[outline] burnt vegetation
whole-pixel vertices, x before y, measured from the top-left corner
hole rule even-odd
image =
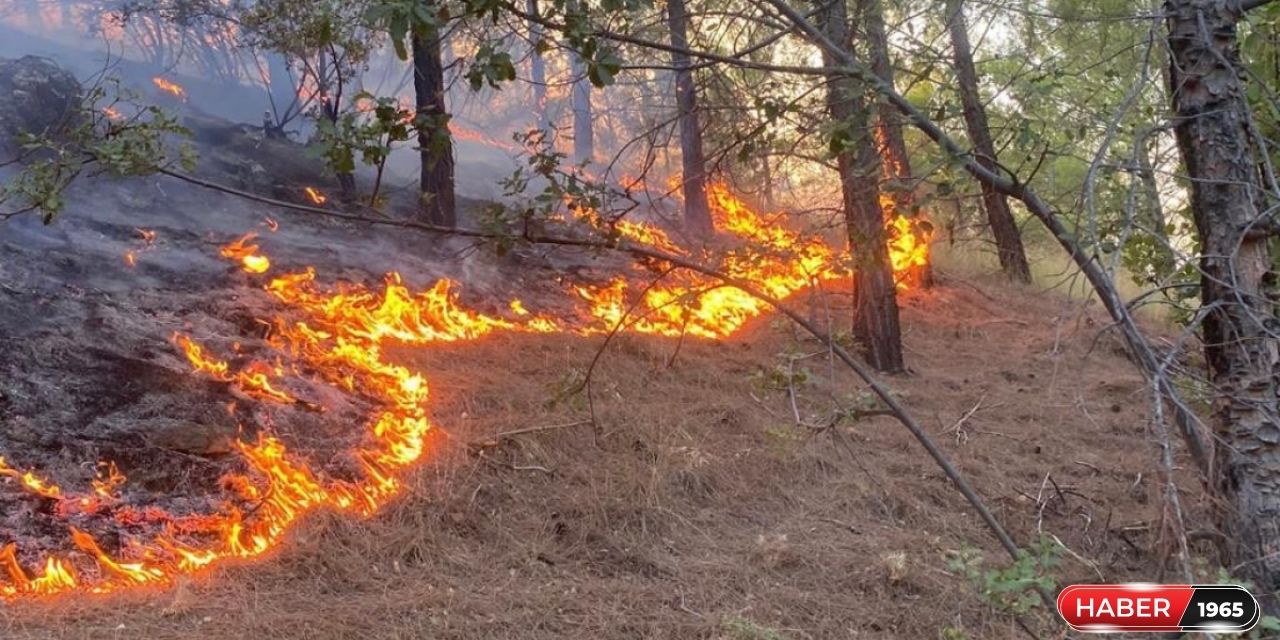
[[[107,627],[152,637],[1018,637],[1061,634],[1052,595],[1070,582],[1247,582],[1268,613],[1280,613],[1280,361],[1275,261],[1280,6],[1264,0],[1054,1],[528,0],[14,0],[0,4],[0,636],[86,638]]]

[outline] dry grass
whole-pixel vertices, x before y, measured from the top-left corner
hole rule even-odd
[[[408,495],[369,522],[320,517],[302,527],[279,555],[253,566],[225,568],[161,593],[13,605],[0,611],[0,637],[17,640],[41,638],[377,638],[934,638],[950,626],[975,638],[1024,637],[1011,621],[983,604],[965,580],[948,572],[945,554],[966,545],[982,547],[994,563],[1003,560],[975,516],[913,441],[890,418],[868,418],[824,432],[797,425],[786,392],[760,384],[782,354],[822,351],[789,328],[766,319],[733,342],[685,342],[670,367],[674,341],[622,337],[607,352],[591,386],[598,426],[567,426],[499,438],[495,434],[531,427],[569,425],[588,416],[582,395],[552,401],[586,366],[600,341],[553,336],[500,336],[478,343],[401,354],[431,373],[441,434]],[[1051,532],[1113,580],[1159,578],[1160,548],[1139,530],[1122,535],[1107,529],[1155,520],[1154,449],[1147,444],[1144,384],[1099,324],[1059,297],[955,279],[932,292],[907,296],[904,313],[909,362],[916,373],[889,381],[961,466],[1020,540]],[[797,410],[805,421],[821,422],[835,399],[857,398],[861,387],[819,354],[800,362],[815,378],[799,388]],[[1094,568],[1067,558],[1062,580],[1097,580]],[[979,408],[954,432],[948,429],[976,404]],[[1059,488],[1046,490],[1046,473]]]

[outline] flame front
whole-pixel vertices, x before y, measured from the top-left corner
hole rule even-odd
[[[16,483],[31,499],[52,502],[52,512],[65,520],[69,552],[62,556],[28,557],[13,543],[0,548],[0,600],[72,592],[106,593],[125,588],[172,583],[175,577],[227,559],[257,557],[275,548],[298,519],[321,507],[367,517],[404,490],[403,472],[427,455],[431,427],[428,375],[387,359],[384,347],[478,340],[496,332],[602,334],[620,330],[649,334],[724,338],[767,310],[765,303],[736,288],[704,276],[649,263],[647,272],[663,274],[650,283],[621,275],[603,286],[573,288],[581,309],[569,318],[540,315],[515,298],[492,314],[470,309],[461,302],[456,284],[446,279],[416,293],[394,272],[377,289],[357,285],[319,286],[313,269],[274,277],[264,288],[282,307],[281,313],[262,322],[273,329],[266,343],[276,354],[269,359],[244,357],[236,345],[228,360],[188,335],[174,334],[174,344],[194,370],[268,406],[301,404],[290,382],[294,376],[318,379],[372,403],[361,440],[350,453],[359,470],[337,478],[311,465],[268,428],[234,445],[246,471],[222,478],[226,496],[214,513],[173,514],[156,507],[132,508],[122,496],[127,480],[112,463],[100,464],[97,477],[82,491],[69,491],[29,471],[17,470],[0,457],[0,476]],[[782,299],[816,282],[848,275],[837,252],[819,238],[790,231],[777,219],[756,213],[721,184],[709,189],[717,230],[736,240],[732,249],[701,256],[717,260],[720,270]],[[928,263],[928,242],[915,237],[909,219],[890,220],[890,249],[896,271]],[[250,233],[223,247],[220,254],[253,275],[266,272],[271,265]],[[631,222],[612,225],[628,241],[683,255],[692,255],[655,226]],[[123,526],[110,537],[85,530],[78,515],[108,513]],[[98,540],[120,540],[117,550],[108,552]],[[155,236],[138,230],[149,245]],[[123,524],[156,524],[148,529]]]

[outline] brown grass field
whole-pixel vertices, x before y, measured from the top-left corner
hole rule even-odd
[[[995,638],[1062,637],[1063,627],[1052,612],[1033,611],[1018,621],[989,604],[947,560],[962,548],[980,548],[991,568],[1008,564],[988,532],[916,442],[891,417],[865,417],[828,427],[834,402],[853,406],[865,388],[831,362],[820,345],[769,317],[730,342],[618,337],[603,355],[592,378],[590,406],[583,395],[557,399],[587,368],[602,339],[502,334],[473,344],[400,353],[431,374],[439,436],[406,496],[369,521],[313,517],[275,555],[249,565],[220,568],[163,591],[0,605],[0,637],[6,640],[224,638],[354,639],[623,638],[791,639],[824,638]],[[911,374],[887,380],[968,476],[1020,543],[1042,533],[1064,544],[1058,582],[1158,580],[1172,561],[1162,539],[1155,450],[1147,420],[1150,394],[1095,308],[1055,294],[953,276],[933,290],[904,296],[904,329]],[[1182,478],[1189,510],[1203,510],[1195,480]],[[783,371],[809,371],[791,399]],[[799,298],[797,308],[823,308]]]

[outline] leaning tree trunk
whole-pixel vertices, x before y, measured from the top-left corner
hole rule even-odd
[[[984,107],[978,89],[978,78],[972,55],[962,0],[947,0],[947,17],[959,90],[966,127],[977,162],[987,169],[998,172],[995,148]],[[1031,282],[1030,270],[1018,227],[1013,216],[1006,196],[985,182],[982,187],[982,198],[991,231],[995,240],[1002,269],[1011,279],[1023,282]]]
[[[896,372],[904,369],[895,281],[887,247],[883,212],[878,195],[879,158],[870,135],[866,86],[849,74],[834,72],[828,78],[826,101],[829,113],[842,130],[841,150],[837,157],[847,231],[855,261],[855,331],[869,364],[881,372]],[[824,7],[825,0],[818,0],[821,27],[831,40],[851,55],[852,49],[845,0],[837,0]],[[835,54],[824,49],[824,64],[830,68],[839,68],[843,63]]]
[[[1270,237],[1258,227],[1266,225],[1263,189],[1255,158],[1264,151],[1254,146],[1239,62],[1237,24],[1242,17],[1237,0],[1169,0],[1166,5],[1175,132],[1189,180],[1192,213],[1199,234],[1203,331],[1206,359],[1215,389],[1218,435],[1224,445],[1218,448],[1219,483],[1229,507],[1222,520],[1234,565],[1264,593],[1274,593],[1280,586],[1280,410],[1277,405],[1277,341]]]
[[[450,227],[456,226],[456,209],[454,179],[454,162],[451,135],[449,129],[449,115],[446,108],[442,44],[438,31],[425,35],[415,35],[412,40],[415,91],[421,166],[420,170],[421,214],[428,223]]]
[[[686,51],[688,47],[688,18],[684,0],[669,0],[667,4],[675,81],[675,88],[681,144],[682,168],[682,189],[685,207],[685,229],[695,237],[708,238],[714,231],[706,190],[706,169],[697,102],[697,95],[690,57]]]
[[[900,114],[889,102],[878,100],[876,132],[877,142],[882,160],[882,174],[891,187],[887,191],[892,203],[892,211],[886,212],[888,218],[900,215],[912,219],[911,232],[925,242],[931,234],[925,229],[928,222],[919,217],[915,202],[912,172]],[[895,76],[890,56],[884,17],[882,0],[862,0],[861,12],[864,30],[869,49],[871,69],[884,83],[891,87],[895,85]],[[931,266],[927,263],[915,269],[908,277],[919,285],[928,287],[932,284]]]

